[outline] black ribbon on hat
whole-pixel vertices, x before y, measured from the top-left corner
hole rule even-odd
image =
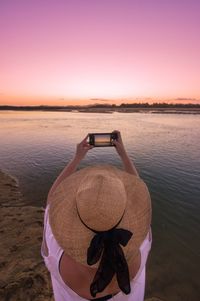
[[[102,292],[111,281],[116,272],[116,276],[119,288],[126,294],[129,294],[131,290],[130,285],[130,281],[128,265],[124,255],[122,247],[119,245],[126,246],[132,235],[132,232],[124,229],[119,229],[113,228],[107,231],[101,232],[96,232],[96,235],[92,239],[89,247],[87,251],[87,261],[88,265],[93,265],[101,258],[99,266],[92,282],[90,286],[90,293],[94,298],[98,292]]]

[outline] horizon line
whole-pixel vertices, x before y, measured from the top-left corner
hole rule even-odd
[[[191,106],[189,107],[196,106],[200,106],[200,103],[194,103],[190,102],[186,103],[181,103],[155,102],[151,103],[145,102],[139,102],[129,103],[123,102],[120,104],[114,104],[116,103],[111,104],[101,103],[97,103],[85,105],[45,105],[41,104],[39,105],[8,105],[4,104],[0,105],[0,108],[26,108],[76,108],[85,107],[89,108],[94,107],[102,107],[100,108],[107,107],[132,107],[130,106],[139,107],[160,107],[158,106],[165,107],[178,107],[176,106],[184,107]]]

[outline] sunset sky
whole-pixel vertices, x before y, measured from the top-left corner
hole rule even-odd
[[[193,103],[200,103],[200,0],[192,0],[100,0],[0,0],[0,105],[59,105],[105,103],[169,101]]]

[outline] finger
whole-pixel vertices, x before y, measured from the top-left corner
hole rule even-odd
[[[119,130],[115,130],[111,133],[116,133],[120,135],[120,131]]]
[[[115,130],[112,132],[117,134],[118,140],[119,140],[123,139],[121,138],[121,134],[119,130]]]
[[[89,135],[88,133],[87,136],[80,142],[83,143],[87,142],[87,139]]]
[[[95,146],[88,144],[90,143],[86,143],[82,146],[86,149],[90,149],[94,147]]]
[[[88,140],[86,139],[90,136],[89,135],[88,133],[84,139],[84,140]]]
[[[92,146],[85,146],[84,149],[85,152],[87,152],[94,147]]]
[[[114,140],[112,141],[115,146],[119,145],[120,143],[116,140]]]
[[[90,142],[85,141],[82,143],[83,147],[90,147],[92,145],[88,143]]]

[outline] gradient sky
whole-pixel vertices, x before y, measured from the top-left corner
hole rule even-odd
[[[182,0],[137,0],[56,0],[0,0],[0,104],[21,105],[56,105],[100,103],[119,103],[123,102],[165,100],[180,102],[200,102],[200,0]]]

